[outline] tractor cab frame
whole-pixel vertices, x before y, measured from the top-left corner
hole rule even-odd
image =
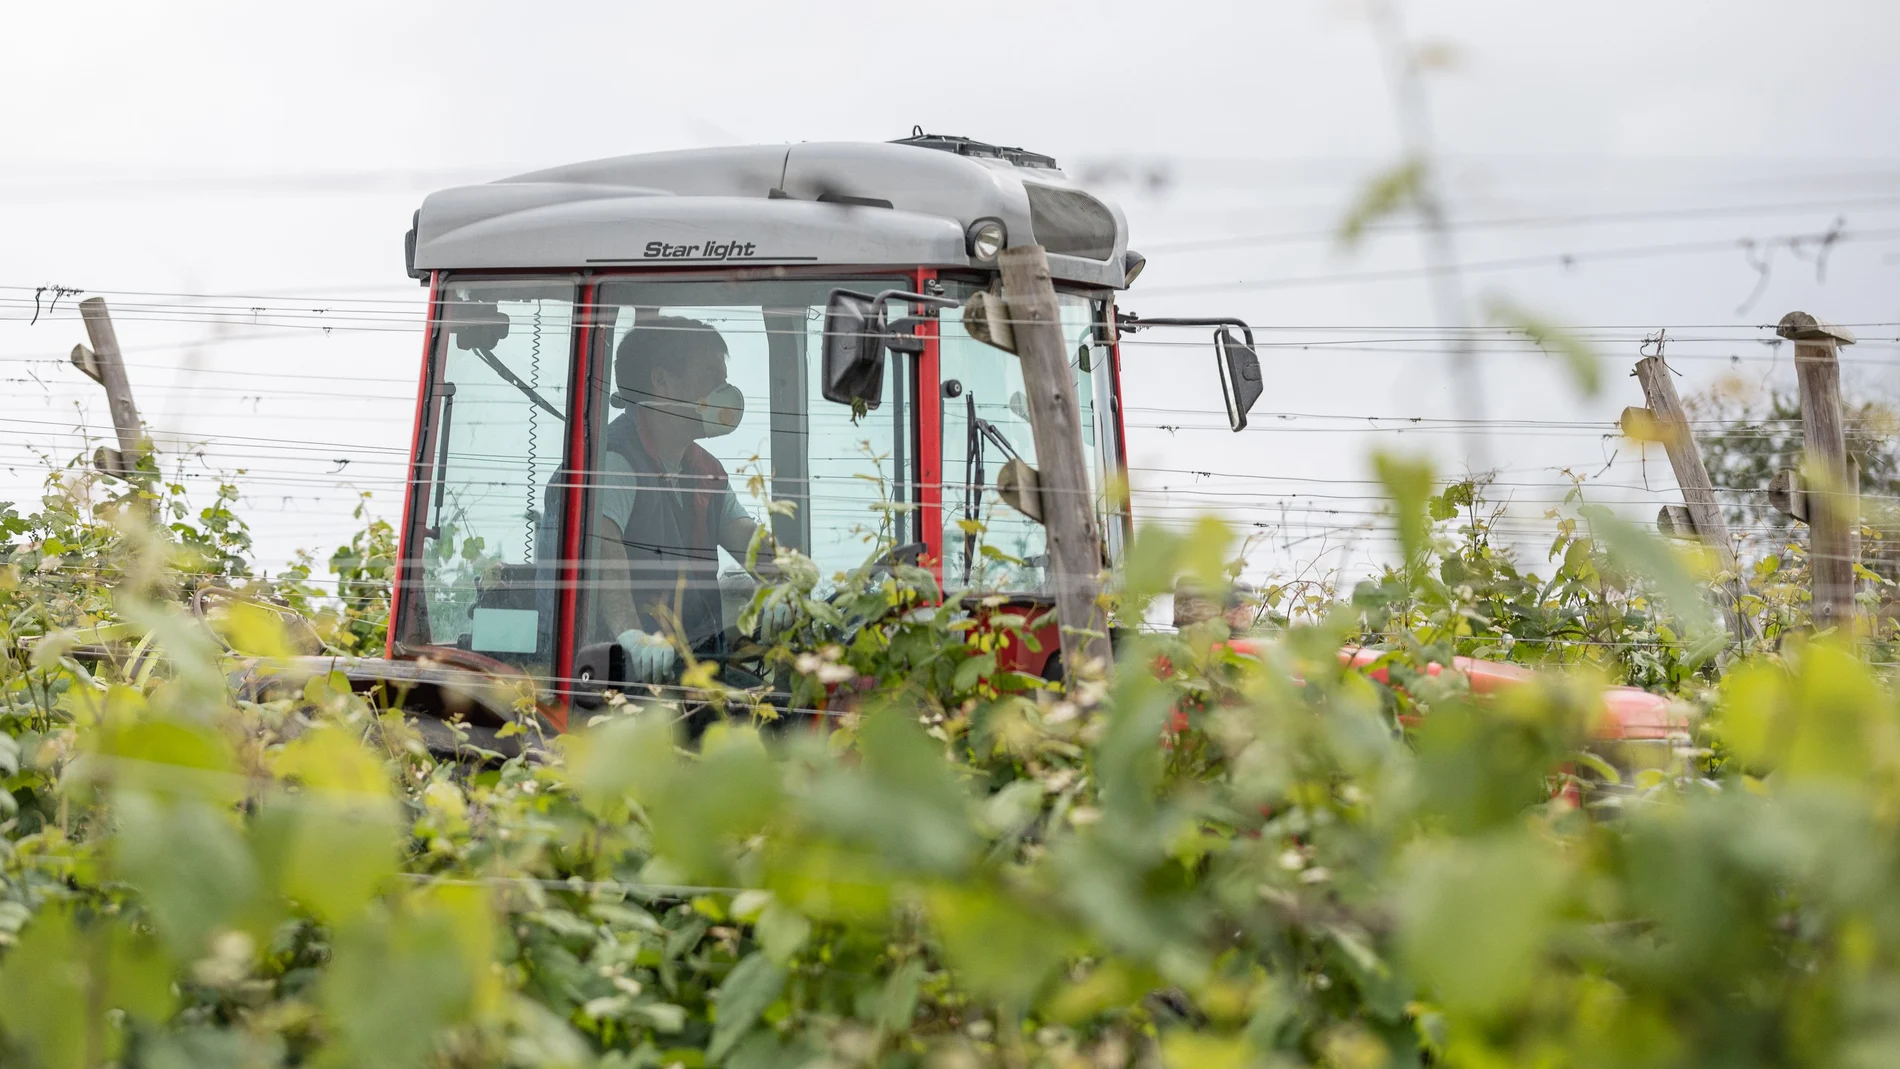
[[[1048,580],[1042,528],[995,492],[996,471],[1007,459],[1035,463],[1020,362],[965,330],[963,305],[997,286],[996,258],[1007,245],[1043,245],[1056,286],[1107,565],[1118,563],[1132,528],[1125,501],[1120,332],[1143,323],[1118,313],[1115,300],[1145,262],[1128,248],[1122,211],[1068,179],[1048,156],[922,133],[900,142],[761,146],[638,155],[589,162],[431,194],[405,242],[409,273],[430,287],[428,337],[421,371],[388,656],[519,675],[536,682],[537,702],[560,723],[566,703],[614,679],[621,589],[641,580],[640,538],[666,503],[696,501],[692,515],[715,517],[697,542],[721,546],[714,558],[685,563],[707,579],[696,606],[676,597],[673,624],[715,658],[757,582],[733,533],[761,527],[829,574],[855,567],[876,551],[895,552],[929,568],[948,594],[974,589],[1036,600]],[[726,383],[737,390],[694,471],[648,479],[628,457],[645,454],[638,348],[707,329],[719,335]],[[1246,325],[1209,319],[1220,326],[1208,384],[1220,383],[1236,430],[1261,387]],[[643,478],[631,497],[616,487]]]

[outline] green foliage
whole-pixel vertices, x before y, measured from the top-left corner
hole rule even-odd
[[[309,553],[300,553],[296,562],[280,578],[275,589],[286,605],[310,619],[324,644],[337,652],[352,655],[377,655],[384,649],[389,622],[390,598],[398,552],[396,533],[387,521],[369,514],[370,496],[365,492],[354,511],[354,518],[362,525],[347,545],[337,548],[328,559],[328,570],[335,578],[334,592],[320,588],[313,580],[315,565]]]
[[[1074,1066],[1746,1066],[1891,1064],[1900,1016],[1900,699],[1856,650],[1789,637],[1778,653],[1704,650],[1713,629],[1700,562],[1588,508],[1557,516],[1545,580],[1494,545],[1482,485],[1432,486],[1428,469],[1391,457],[1381,463],[1407,552],[1401,566],[1240,652],[1221,621],[1124,637],[1111,676],[1065,689],[1000,669],[1010,644],[1034,641],[1004,605],[945,606],[927,571],[873,565],[823,583],[810,562],[786,552],[747,616],[767,682],[747,689],[689,665],[688,682],[720,716],[691,742],[677,701],[632,694],[521,757],[471,760],[433,753],[408,719],[319,674],[255,702],[227,685],[240,650],[291,648],[276,611],[231,608],[213,631],[180,605],[205,576],[330,622],[315,629],[332,650],[375,651],[385,615],[389,528],[371,524],[333,559],[340,600],[303,571],[269,585],[235,551],[243,531],[226,496],[182,530],[153,526],[170,490],[98,493],[63,476],[33,515],[5,514],[8,644],[0,719],[0,1033],[6,1064],[41,1067],[1023,1065]],[[1119,597],[1130,613],[1183,580],[1210,591],[1231,579],[1232,535],[1213,521],[1138,537]],[[1599,715],[1603,679],[1663,688],[1710,710],[1691,737],[1605,741]],[[1544,668],[1517,689],[1481,700],[1450,663],[1467,653]],[[1386,683],[1341,667],[1341,648],[1377,640]],[[767,609],[783,605],[791,626],[758,636]]]
[[[1649,535],[1586,500],[1581,482],[1566,497],[1572,514],[1548,512],[1554,536],[1546,552],[1549,578],[1523,568],[1513,553],[1492,537],[1503,508],[1486,501],[1484,483],[1464,479],[1433,493],[1428,469],[1409,461],[1375,458],[1375,470],[1392,500],[1397,530],[1409,564],[1357,585],[1349,604],[1368,645],[1401,645],[1422,659],[1446,662],[1455,654],[1528,665],[1590,665],[1619,683],[1675,690],[1708,673],[1724,638],[1707,598],[1708,561]]]

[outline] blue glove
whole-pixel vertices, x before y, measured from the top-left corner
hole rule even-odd
[[[672,678],[678,664],[678,654],[671,642],[663,636],[633,629],[622,633],[618,639],[626,655],[627,681],[633,683],[660,683]]]

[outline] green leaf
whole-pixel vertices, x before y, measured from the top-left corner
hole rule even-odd
[[[321,1064],[352,1069],[413,1069],[422,1066],[444,1036],[447,1027],[465,1017],[473,1007],[477,980],[453,916],[412,903],[408,909],[370,911],[336,932],[332,962],[322,980],[322,1001],[333,1038],[323,1051]]]
[[[1602,361],[1593,348],[1576,335],[1532,314],[1511,302],[1500,298],[1492,301],[1488,307],[1491,321],[1520,330],[1541,349],[1558,356],[1584,398],[1595,399],[1602,391]]]
[[[763,954],[755,953],[740,961],[719,987],[717,995],[717,1014],[707,1055],[712,1062],[719,1062],[753,1026],[767,1007],[778,998],[786,979],[786,971]]]
[[[955,691],[968,691],[978,686],[981,680],[996,673],[997,659],[993,653],[984,653],[972,656],[966,659],[958,666],[953,678],[952,686]]]
[[[112,847],[120,870],[150,908],[154,926],[173,954],[188,961],[201,954],[206,937],[219,928],[239,927],[259,884],[250,855],[236,827],[224,814],[197,800],[166,801],[137,790],[117,792],[114,809],[118,827]]]
[[[662,714],[634,717],[616,717],[582,731],[562,736],[558,743],[566,755],[568,780],[579,793],[580,802],[589,813],[602,818],[622,816],[626,811],[625,799],[630,796],[649,801],[661,796],[675,780],[678,768],[674,727]]]
[[[1032,904],[977,885],[939,886],[926,893],[927,909],[947,959],[960,981],[974,992],[1019,1006],[1026,1005],[1066,958],[1079,951],[1082,942],[1065,922]]]
[[[1564,883],[1564,864],[1549,846],[1528,832],[1512,829],[1479,839],[1442,841],[1419,846],[1406,861],[1397,900],[1401,921],[1400,946],[1410,970],[1423,981],[1434,999],[1449,1009],[1483,1015],[1497,1012],[1529,998]]]
[[[1408,572],[1416,569],[1424,559],[1429,529],[1427,502],[1431,495],[1432,467],[1428,459],[1410,459],[1382,451],[1373,455],[1375,473],[1393,504],[1397,522],[1397,533]]]
[[[681,766],[679,774],[649,792],[642,786],[637,792],[651,824],[655,851],[689,880],[721,886],[737,878],[730,869],[734,845],[757,834],[781,811],[778,770],[764,749],[756,730],[719,724],[709,729],[702,743],[702,756],[696,764]]]
[[[252,824],[253,851],[263,872],[282,894],[308,908],[316,917],[334,924],[346,923],[358,915],[397,872],[402,824],[381,763],[339,729],[325,728],[307,732],[285,747],[275,760],[279,772],[300,781],[302,790],[277,792],[265,800]]]
[[[774,898],[762,911],[755,926],[755,933],[764,952],[771,961],[785,966],[807,942],[812,930],[811,922],[799,912],[784,905]]]
[[[1578,507],[1579,514],[1588,520],[1594,533],[1600,537],[1616,562],[1646,577],[1671,612],[1684,623],[1689,649],[1686,656],[1693,664],[1714,655],[1724,641],[1722,628],[1703,589],[1692,576],[1675,549],[1660,538],[1622,519],[1603,506],[1587,504]]]
[[[1126,610],[1132,619],[1141,619],[1154,597],[1173,591],[1183,540],[1181,536],[1169,528],[1149,524],[1139,531],[1129,552],[1122,574]]]
[[[1177,1028],[1165,1034],[1161,1042],[1162,1064],[1167,1069],[1243,1069],[1256,1063],[1251,1043],[1243,1036],[1224,1037]]]
[[[1883,694],[1866,663],[1834,639],[1813,640],[1801,651],[1794,681],[1794,707],[1779,710],[1777,740],[1785,749],[1780,764],[1791,781],[1833,781],[1844,784],[1862,784],[1875,771],[1880,754],[1893,754],[1898,746],[1890,696]]]
[[[104,1022],[91,1018],[86,1009],[90,982],[89,959],[67,910],[47,910],[28,927],[18,946],[9,953],[0,972],[0,1019],[9,1034],[44,1069],[90,1069],[86,1055],[89,1027],[103,1032]]]
[[[235,774],[235,758],[229,742],[209,725],[153,715],[143,708],[145,699],[130,688],[116,688],[108,695],[109,706],[119,705],[140,718],[126,725],[111,724],[90,739],[110,762],[106,774],[118,784],[166,796],[188,794],[218,805],[234,806],[243,796],[243,778]]]
[[[894,1032],[901,1032],[909,1027],[915,1014],[920,984],[927,968],[921,959],[914,958],[905,962],[889,977],[879,1000],[878,1023],[881,1028]]]
[[[1365,184],[1341,224],[1339,234],[1340,244],[1350,247],[1356,245],[1368,227],[1400,210],[1417,199],[1428,170],[1423,160],[1414,158],[1405,161],[1374,177]]]
[[[119,1009],[135,1020],[155,1023],[171,1014],[171,965],[148,940],[137,937],[115,924],[97,922],[81,927],[67,908],[57,906],[44,910],[30,925],[0,965],[0,1022],[8,1036],[31,1054],[38,1069],[92,1069],[96,1059],[113,1058],[123,1045],[124,1033],[105,1010]]]

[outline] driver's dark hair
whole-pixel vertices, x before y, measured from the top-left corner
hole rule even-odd
[[[728,348],[718,331],[701,321],[675,316],[642,316],[617,345],[614,364],[615,384],[619,390],[647,391],[651,389],[654,372],[661,367],[676,374],[691,363],[725,357]]]

